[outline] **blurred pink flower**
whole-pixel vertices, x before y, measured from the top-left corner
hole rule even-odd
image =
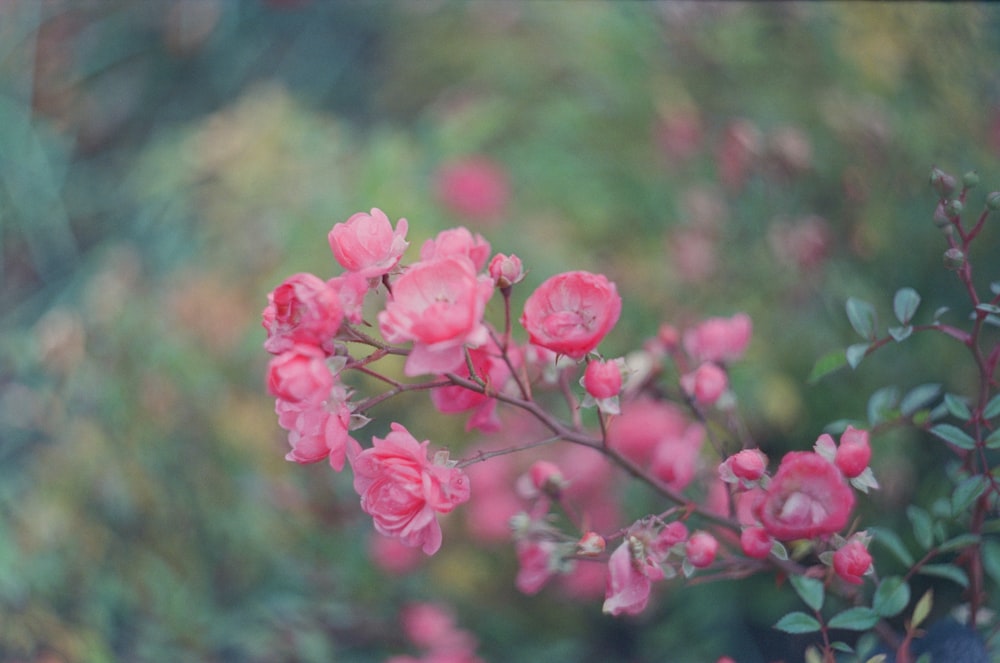
[[[519,591],[527,595],[533,595],[540,591],[555,573],[555,567],[551,562],[552,555],[557,549],[557,544],[553,541],[543,540],[537,541],[523,540],[517,542],[515,546],[519,567],[515,580],[515,585]]]
[[[572,271],[555,275],[544,282],[527,298],[521,318],[521,323],[528,332],[532,343],[575,359],[580,359],[597,346],[618,320],[621,310],[621,299],[614,284],[604,276],[583,271]]]
[[[474,235],[466,228],[461,226],[441,231],[435,238],[427,240],[421,248],[420,257],[421,261],[427,261],[446,257],[463,256],[471,260],[476,270],[482,270],[486,264],[491,252],[490,244],[478,233]]]
[[[464,347],[468,345],[474,347],[484,344],[489,338],[488,331],[482,321],[486,303],[495,289],[492,280],[485,276],[477,277],[471,262],[458,256],[454,256],[413,264],[392,284],[392,294],[385,307],[378,315],[379,327],[387,341],[394,343],[410,341],[415,342],[404,367],[405,375],[441,374],[457,370],[464,362]]]
[[[414,570],[420,565],[424,558],[419,549],[405,545],[398,538],[384,536],[374,532],[370,538],[369,547],[370,558],[378,568],[388,573],[398,575],[409,573]]]
[[[836,533],[846,525],[854,505],[854,495],[838,468],[815,452],[789,452],[783,459],[769,486],[760,514],[762,524],[774,538],[785,541],[799,539],[805,539]]]
[[[744,449],[728,457],[720,466],[720,476],[729,483],[738,483],[739,481],[752,482],[758,481],[765,473],[768,460],[767,456],[759,449],[754,448],[750,449]]]
[[[761,151],[763,139],[763,135],[756,125],[748,120],[740,118],[731,122],[726,128],[721,142],[716,151],[716,164],[720,180],[727,189],[735,191],[741,189],[749,176],[753,163],[758,157]]]
[[[642,398],[622,404],[622,413],[615,421],[608,431],[608,445],[644,467],[651,462],[656,449],[662,439],[676,439],[682,437],[689,423],[681,409],[672,403],[646,398]]]
[[[408,245],[405,238],[408,227],[406,219],[399,219],[395,232],[386,214],[376,207],[368,214],[361,212],[354,214],[345,222],[335,224],[327,236],[335,259],[347,270],[368,278],[379,277],[390,272],[399,262]]]
[[[334,378],[327,365],[325,352],[315,345],[299,343],[269,360],[267,382],[269,392],[276,398],[293,403],[320,403],[327,399],[334,384]]]
[[[680,435],[662,437],[655,447],[651,464],[651,470],[654,475],[675,490],[682,490],[690,484],[697,471],[701,447],[704,441],[705,433],[704,427],[698,423],[690,423]]]
[[[738,313],[729,318],[716,317],[707,319],[683,334],[683,345],[688,354],[698,360],[724,363],[737,360],[742,356],[750,342],[752,331],[752,321],[746,313]]]
[[[277,354],[290,349],[298,342],[328,349],[342,322],[344,316],[341,302],[335,287],[310,273],[298,273],[289,277],[268,295],[268,305],[262,313],[262,323],[268,335],[263,347],[270,353]]]
[[[477,429],[486,432],[493,432],[500,429],[500,421],[496,414],[497,399],[455,384],[430,390],[430,399],[437,410],[443,413],[456,413],[472,410],[473,414],[468,420],[465,427],[467,431]],[[491,339],[484,347],[469,349],[469,358],[477,377],[485,381],[491,390],[501,390],[510,377],[510,368],[500,357],[498,349]],[[470,378],[468,363],[464,362],[453,371],[459,377]]]
[[[756,559],[764,559],[768,557],[773,547],[773,539],[764,527],[754,526],[743,528],[740,537],[740,542],[743,553],[749,557]]]
[[[497,220],[505,211],[510,198],[510,186],[506,170],[498,163],[486,157],[478,156],[453,160],[443,165],[435,175],[435,189],[439,200],[450,212],[460,217],[481,222],[489,222]]]
[[[703,362],[693,371],[684,375],[680,378],[681,388],[700,405],[710,406],[716,402],[728,388],[728,377],[726,371],[713,362]]]
[[[719,544],[715,537],[710,533],[703,531],[695,531],[690,537],[685,545],[685,553],[688,560],[695,568],[705,568],[711,565],[714,561],[718,550]]]
[[[442,543],[442,532],[435,514],[449,512],[456,506],[468,500],[470,493],[468,478],[461,469],[444,464],[439,459],[433,462],[427,458],[428,441],[419,442],[399,423],[391,423],[391,432],[383,439],[373,437],[373,447],[362,450],[355,444],[349,444],[348,457],[354,472],[354,488],[361,497],[361,509],[372,516],[376,530],[383,535],[397,537],[406,545],[420,547],[427,554],[434,554]]]

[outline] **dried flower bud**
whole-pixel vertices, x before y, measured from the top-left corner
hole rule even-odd
[[[956,271],[960,269],[964,266],[966,259],[965,255],[959,248],[951,248],[944,252],[943,258],[945,267],[950,270]]]

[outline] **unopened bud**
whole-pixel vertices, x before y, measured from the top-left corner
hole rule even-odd
[[[953,193],[956,187],[956,181],[954,177],[946,173],[941,169],[934,167],[931,172],[930,180],[930,184],[941,197],[948,197]]]
[[[950,217],[958,216],[962,213],[964,206],[961,201],[957,199],[954,199],[947,202],[945,206],[945,213]]]
[[[529,470],[529,474],[533,486],[542,493],[554,499],[558,499],[562,490],[566,487],[567,483],[559,467],[553,463],[548,461],[541,460],[533,463]]]
[[[950,219],[946,212],[944,203],[938,203],[933,214],[933,223],[939,228],[949,228],[952,224]]]
[[[592,531],[587,531],[580,539],[577,543],[577,553],[584,556],[597,556],[604,552],[606,545],[605,539],[600,535]]]
[[[979,184],[980,178],[977,172],[973,170],[968,172],[963,175],[962,181],[964,187],[969,189],[973,188]]]
[[[964,266],[966,259],[965,255],[959,248],[951,248],[944,252],[943,258],[945,267],[950,270],[959,270]]]
[[[986,196],[986,205],[989,210],[994,211],[1000,210],[1000,191],[994,191]]]

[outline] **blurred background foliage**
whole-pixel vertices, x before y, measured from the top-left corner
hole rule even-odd
[[[347,477],[283,461],[286,445],[265,390],[260,312],[271,289],[291,272],[337,273],[325,239],[332,224],[373,206],[409,219],[414,246],[446,227],[464,223],[530,268],[527,286],[565,269],[601,270],[617,282],[625,302],[623,317],[604,349],[613,355],[637,347],[660,326],[746,310],[755,320],[755,341],[733,379],[755,436],[772,454],[809,445],[830,420],[864,418],[866,398],[879,387],[939,382],[962,394],[974,384],[961,354],[941,339],[914,339],[810,386],[805,381],[817,356],[855,341],[842,309],[850,294],[871,300],[888,322],[894,290],[911,285],[925,297],[923,315],[959,300],[960,290],[940,269],[944,241],[931,222],[935,198],[925,184],[933,163],[958,174],[977,167],[983,180],[969,207],[1000,182],[1000,12],[989,5],[881,3],[543,2],[351,2],[186,0],[0,1],[0,605],[0,661],[376,661],[408,649],[398,630],[398,606],[429,597],[450,601],[489,661],[707,661],[735,651],[741,663],[777,658],[802,649],[766,628],[789,607],[765,581],[669,589],[640,620],[601,617],[599,599],[573,604],[553,591],[525,598],[513,590],[514,559],[509,544],[487,550],[460,539],[461,515],[452,516],[446,547],[417,573],[389,582],[368,557],[368,531]],[[925,436],[894,432],[876,440],[876,469],[887,488],[872,501],[883,515],[940,488],[914,480],[939,461]],[[443,202],[434,185],[441,166],[469,156],[486,157],[503,169],[511,195],[490,218],[463,217]],[[460,450],[479,441],[414,396],[376,413],[406,423],[417,436]],[[983,279],[994,278],[998,230],[990,224],[975,256]]]

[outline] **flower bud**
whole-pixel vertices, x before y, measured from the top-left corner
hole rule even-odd
[[[583,379],[583,383],[587,393],[596,399],[610,398],[618,395],[622,386],[622,375],[618,363],[614,361],[591,360],[587,364]]]
[[[950,217],[958,216],[962,213],[964,206],[961,201],[957,199],[954,199],[947,202],[945,206],[945,213]]]
[[[931,172],[930,183],[937,193],[943,197],[948,197],[953,193],[956,187],[956,181],[954,177],[946,173],[941,169],[934,167]]]
[[[1000,191],[994,191],[986,196],[986,205],[989,210],[994,211],[1000,210]]]
[[[558,498],[559,494],[566,485],[566,481],[559,467],[551,462],[542,460],[534,462],[529,470],[532,485],[539,491],[554,498]]]
[[[938,203],[933,214],[933,223],[939,228],[945,229],[951,226],[952,224],[951,220],[946,212],[945,205],[944,203]]]
[[[980,178],[977,172],[973,170],[968,172],[963,175],[962,181],[964,187],[969,189],[973,188],[979,184]]]
[[[499,288],[507,288],[521,281],[524,276],[523,266],[521,260],[515,255],[508,256],[499,252],[491,260],[488,267],[489,274]]]
[[[710,566],[715,559],[719,545],[718,541],[710,533],[702,531],[697,531],[691,535],[685,546],[685,553],[688,560],[695,568],[704,568]]]
[[[604,552],[606,545],[605,539],[600,535],[592,531],[587,531],[580,539],[577,543],[577,550],[578,554],[586,556],[597,556]]]
[[[944,266],[950,270],[956,271],[960,269],[964,266],[966,259],[965,255],[959,248],[949,248],[943,255]]]

